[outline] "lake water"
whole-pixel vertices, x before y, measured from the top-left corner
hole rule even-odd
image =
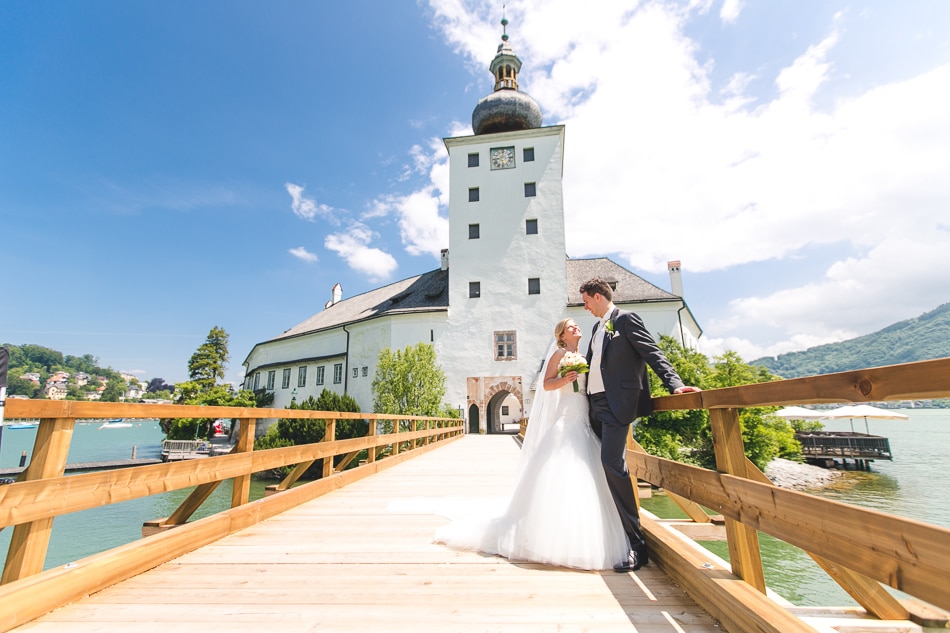
[[[950,410],[904,410],[911,420],[869,420],[870,433],[889,437],[894,461],[874,461],[871,472],[848,472],[842,482],[832,488],[811,492],[817,495],[950,528]],[[184,489],[55,518],[46,567],[51,568],[140,538],[142,524],[146,521],[169,516],[192,490]],[[855,605],[854,601],[802,551],[761,533],[760,538],[767,583],[774,590],[796,604],[804,606]],[[73,463],[130,458],[135,445],[138,458],[158,457],[163,436],[156,421],[136,421],[131,428],[99,429],[98,423],[80,423],[76,425],[68,462]],[[0,443],[0,467],[17,467],[22,451],[32,452],[35,430],[11,430],[5,427]],[[231,484],[225,481],[193,518],[198,518],[227,508],[230,504]],[[685,516],[665,495],[644,501],[644,507],[662,517]],[[722,558],[729,558],[725,542],[711,542],[703,544]],[[263,498],[264,481],[252,480],[251,499]],[[7,551],[12,528],[6,528],[0,534],[0,555]],[[827,430],[850,430],[849,420],[826,422]],[[864,420],[855,420],[855,431],[864,431]]]

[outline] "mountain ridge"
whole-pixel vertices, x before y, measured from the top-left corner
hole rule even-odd
[[[812,347],[802,351],[791,352],[772,357],[763,357],[749,363],[764,367],[773,373],[784,378],[791,378],[832,373],[946,357],[950,356],[950,303],[946,303],[917,317],[895,323],[873,333],[844,341]]]

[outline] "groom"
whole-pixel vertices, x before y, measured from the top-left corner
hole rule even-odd
[[[595,434],[602,439],[601,458],[607,481],[631,546],[627,559],[614,566],[616,572],[634,571],[648,563],[647,546],[641,530],[635,494],[625,460],[626,442],[629,427],[637,418],[653,412],[647,366],[651,366],[665,386],[674,394],[699,391],[697,387],[686,386],[655,342],[637,314],[619,309],[612,302],[612,290],[605,281],[594,277],[580,287],[585,309],[600,320],[595,324],[587,355],[589,370],[587,383],[590,405],[590,425]]]

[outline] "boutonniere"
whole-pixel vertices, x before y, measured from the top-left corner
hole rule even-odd
[[[611,318],[604,322],[604,328],[607,336],[611,339],[619,335],[619,333],[615,331],[614,324]]]

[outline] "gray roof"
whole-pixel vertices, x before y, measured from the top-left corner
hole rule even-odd
[[[614,288],[613,303],[619,304],[677,300],[681,298],[654,285],[607,258],[581,259],[569,259],[567,259],[567,266],[568,305],[582,305],[583,301],[579,288],[587,280],[598,277],[611,284]]]
[[[402,314],[415,312],[444,311],[448,309],[448,271],[439,269],[413,277],[340,301],[296,325],[270,340],[272,341],[336,327],[346,324],[386,315]]]
[[[269,340],[277,340],[327,329],[380,316],[431,311],[444,311],[448,309],[448,271],[437,269],[340,301]],[[579,305],[583,303],[579,290],[580,284],[594,277],[599,277],[609,282],[616,282],[614,300],[615,304],[677,300],[678,297],[650,283],[607,258],[577,259],[568,258],[566,264],[569,305]]]

